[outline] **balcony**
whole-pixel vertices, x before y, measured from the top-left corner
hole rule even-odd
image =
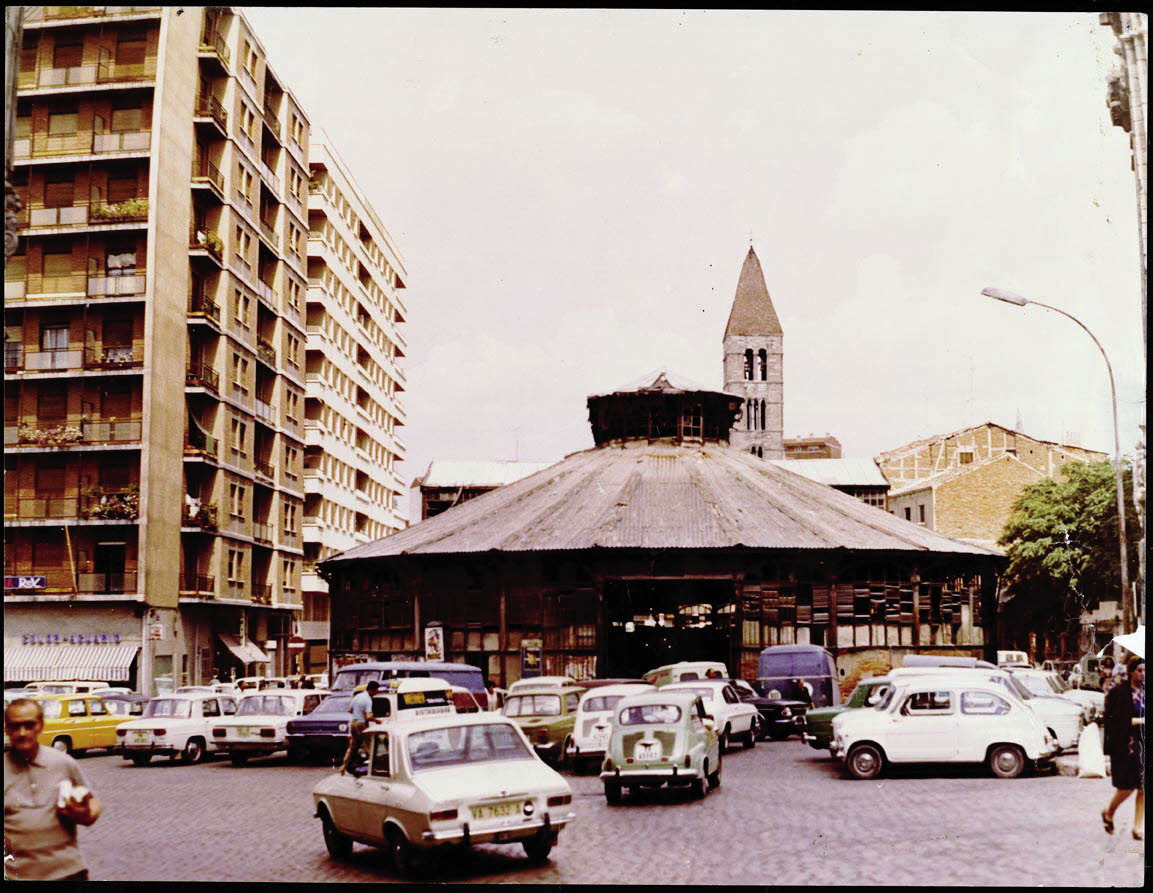
[[[142,422],[138,419],[127,419],[121,420],[113,417],[106,420],[85,420],[81,422],[82,440],[86,443],[103,444],[139,443],[142,438]]]
[[[181,594],[193,594],[204,597],[214,597],[215,591],[215,578],[211,576],[195,574],[191,575],[181,573],[179,586]]]
[[[220,322],[219,306],[207,297],[203,291],[197,291],[190,298],[188,313],[190,317],[207,320],[219,328]]]
[[[97,202],[92,204],[90,212],[90,223],[95,224],[99,223],[106,224],[147,221],[150,208],[149,200],[145,197],[136,197],[116,203]]]
[[[139,497],[136,488],[105,492],[101,487],[94,487],[81,496],[79,506],[82,516],[94,520],[136,520],[139,512]]]
[[[209,54],[209,58],[214,58],[226,74],[230,60],[230,51],[224,39],[223,35],[213,29],[202,35],[199,48],[200,55]]]
[[[194,225],[190,231],[190,249],[203,251],[214,259],[218,265],[223,266],[224,250],[224,242],[215,231],[203,225]]]
[[[221,102],[216,97],[209,95],[201,95],[197,99],[194,111],[194,118],[203,121],[211,120],[219,130],[221,137],[226,138],[228,126],[228,114]]]
[[[98,487],[88,491],[83,495],[72,495],[20,498],[5,501],[5,513],[8,520],[25,521],[66,520],[131,521],[138,517],[139,505],[138,493],[134,488],[106,492]]]
[[[30,372],[72,370],[81,369],[84,350],[68,348],[33,351],[26,351],[24,357],[24,371]]]
[[[19,89],[26,90],[106,85],[115,82],[148,83],[156,80],[156,57],[134,64],[117,63],[107,55],[97,63],[70,67],[57,68],[49,66],[41,66],[32,71],[21,72],[19,78]]]
[[[256,164],[260,175],[265,183],[275,196],[279,196],[280,192],[280,180],[270,167],[261,159],[257,159]]]
[[[76,589],[78,593],[101,594],[124,594],[137,592],[137,572],[122,571],[116,572],[77,573]]]
[[[270,285],[261,279],[256,279],[252,284],[259,300],[275,313],[278,311],[277,304],[277,295],[275,289]]]
[[[143,428],[139,419],[118,419],[114,417],[104,420],[93,420],[81,417],[50,424],[48,420],[34,419],[20,424],[16,431],[16,444],[50,447],[66,447],[82,445],[121,444],[140,443]]]
[[[270,584],[252,583],[250,588],[252,601],[261,604],[271,604],[272,598],[272,588]]]
[[[186,387],[201,387],[214,393],[219,394],[219,374],[211,367],[201,362],[189,363],[186,369]]]
[[[280,540],[281,544],[291,547],[300,547],[301,537],[299,532],[284,529],[281,531]]]
[[[253,522],[252,529],[252,538],[259,543],[271,544],[273,540],[273,528],[269,523]]]
[[[97,369],[110,371],[132,369],[143,367],[143,344],[94,347],[88,347],[84,349],[83,365],[85,369]]]
[[[190,431],[184,446],[184,457],[217,459],[219,451],[219,443],[216,438],[205,433],[194,434]],[[213,528],[215,529],[215,522]]]
[[[192,505],[187,507],[181,526],[186,529],[195,529],[207,532],[214,532],[218,531],[217,516],[217,507],[214,503],[200,504],[198,500],[192,500]]]
[[[23,137],[13,141],[13,156],[17,161],[32,158],[79,155],[94,155],[116,153],[147,153],[151,146],[151,131],[142,130],[129,132],[87,131],[65,134],[34,133],[31,137]]]
[[[275,482],[275,468],[269,463],[255,458],[254,463],[254,468],[257,475],[267,479],[271,482]]]
[[[108,6],[79,6],[47,7],[27,7],[24,16],[25,23],[78,18],[115,18],[148,14],[159,15],[162,11],[162,7]]]
[[[266,105],[262,109],[262,114],[263,122],[270,132],[278,142],[282,143],[282,130],[280,122],[275,111],[274,111]]]
[[[225,187],[223,175],[217,167],[210,161],[206,159],[194,160],[192,167],[192,186],[209,186],[211,193],[223,202],[225,198]]]
[[[273,409],[271,405],[256,398],[253,403],[253,414],[261,421],[270,426],[275,426],[275,418]]]
[[[275,370],[277,361],[277,354],[275,349],[269,342],[258,336],[256,346],[256,352],[259,359]]]
[[[4,352],[5,372],[13,372],[22,370],[24,367],[24,354],[23,345],[18,343],[4,343]]]
[[[276,233],[274,225],[268,222],[262,217],[259,220],[259,231],[267,246],[275,253],[279,253],[279,247]]]

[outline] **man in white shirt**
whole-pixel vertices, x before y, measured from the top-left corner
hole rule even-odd
[[[367,683],[365,690],[355,695],[351,701],[349,710],[352,715],[349,731],[349,746],[339,771],[346,772],[350,763],[360,746],[363,733],[368,724],[374,720],[372,700],[379,688],[379,683],[373,679]]]

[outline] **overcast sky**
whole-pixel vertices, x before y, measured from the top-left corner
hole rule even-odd
[[[584,400],[662,367],[720,389],[722,334],[750,236],[784,330],[785,436],[832,432],[850,456],[870,456],[917,438],[989,420],[1044,438],[1112,451],[1112,420],[1105,367],[1091,340],[1070,321],[1038,308],[1017,308],[979,296],[982,286],[999,284],[1078,315],[1106,346],[1117,377],[1124,451],[1131,453],[1145,409],[1136,200],[1126,132],[1111,126],[1104,98],[1114,39],[1094,14],[315,9],[244,8],[277,73],[340,152],[403,253],[408,275],[406,481],[436,458],[550,461],[592,446]]]

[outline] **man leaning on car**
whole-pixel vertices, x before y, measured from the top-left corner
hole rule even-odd
[[[351,701],[349,709],[352,716],[349,728],[349,745],[339,771],[343,774],[348,768],[350,763],[360,746],[364,730],[375,718],[373,714],[373,697],[379,688],[378,681],[372,680],[367,683],[365,690],[355,695]]]

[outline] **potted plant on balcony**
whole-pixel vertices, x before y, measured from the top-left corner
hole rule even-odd
[[[83,439],[83,434],[80,428],[68,425],[61,425],[45,428],[39,428],[33,425],[21,424],[18,430],[18,438],[21,443],[34,443],[45,446],[62,446],[78,442]]]
[[[193,500],[193,504],[188,506],[184,526],[197,527],[207,531],[217,531],[217,508],[215,504],[196,504],[199,502]]]
[[[98,486],[91,488],[83,493],[87,500],[85,514],[89,519],[110,520],[132,520],[138,517],[139,509],[139,496],[137,487],[131,485],[124,490],[108,493]]]
[[[95,220],[135,220],[147,218],[149,211],[149,202],[147,198],[133,198],[117,203],[98,203],[92,206],[91,217]]]

